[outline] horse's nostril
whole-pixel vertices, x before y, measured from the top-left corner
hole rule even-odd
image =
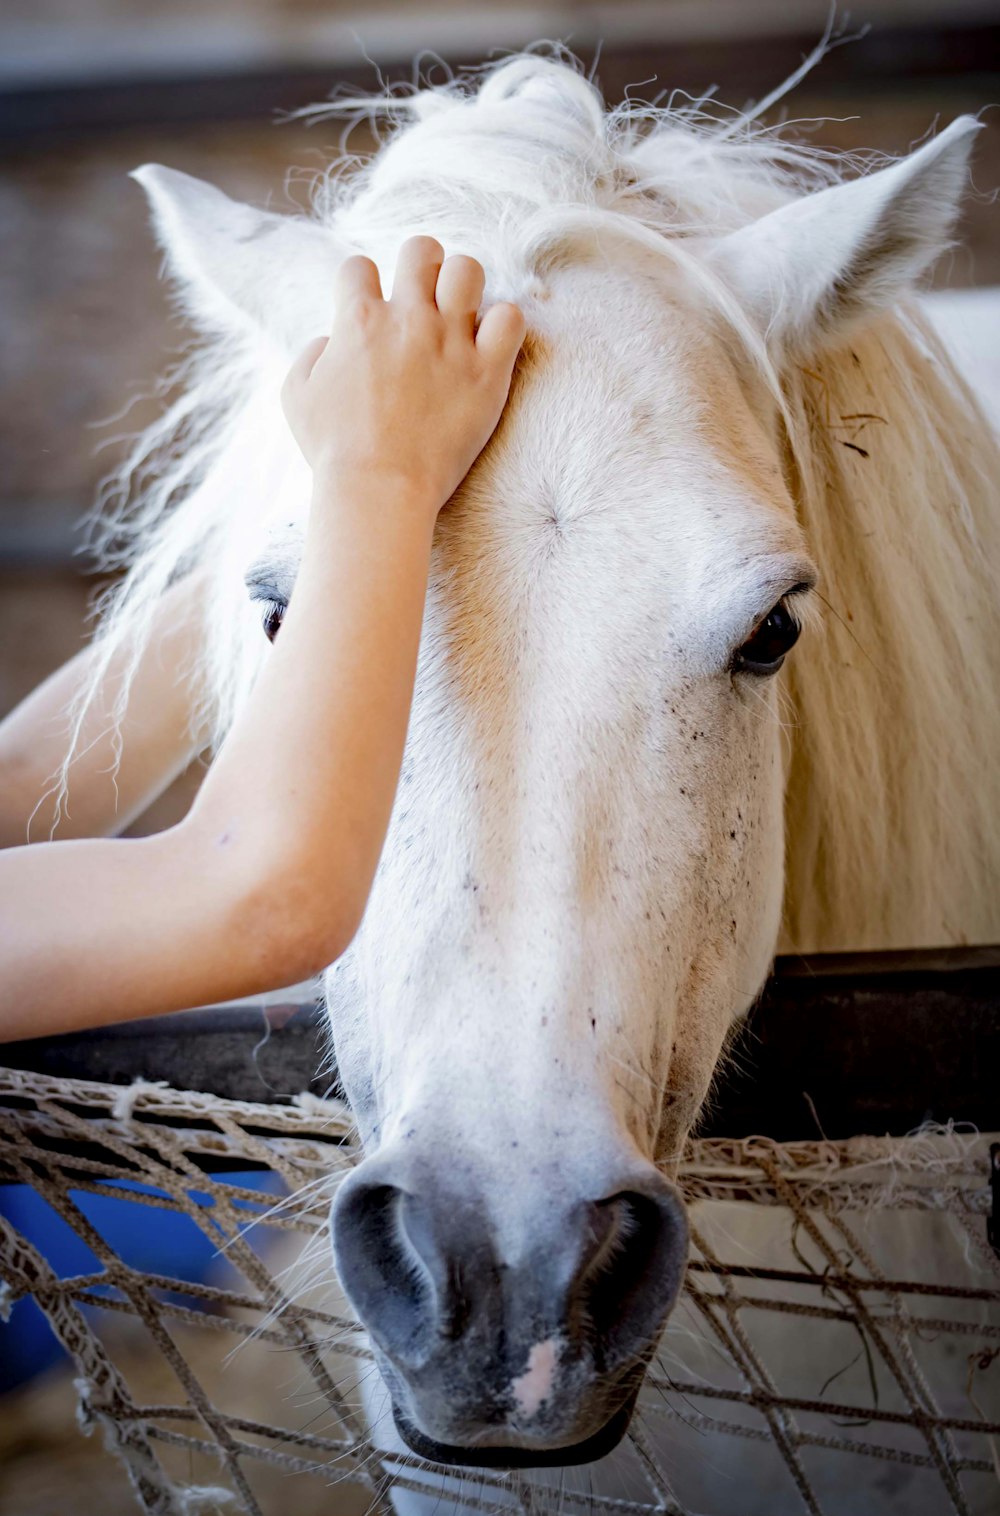
[[[393,1353],[402,1358],[419,1357],[426,1338],[433,1297],[432,1281],[407,1236],[403,1213],[408,1198],[403,1190],[389,1184],[345,1184],[334,1206],[332,1235],[339,1278],[359,1315],[377,1340],[391,1343]]]
[[[458,1338],[466,1327],[469,1306],[464,1285],[464,1268],[479,1265],[478,1272],[483,1272],[483,1259],[464,1255],[449,1233],[449,1212],[404,1188],[376,1180],[363,1180],[360,1169],[343,1184],[333,1207],[332,1221],[334,1254],[340,1280],[357,1313],[377,1342],[397,1360],[412,1366],[425,1359],[438,1340]]]
[[[643,1352],[654,1342],[679,1288],[686,1256],[687,1230],[682,1210],[669,1188],[651,1190],[624,1190],[590,1206],[590,1238],[577,1277],[574,1305],[589,1325],[591,1340],[607,1368]]]

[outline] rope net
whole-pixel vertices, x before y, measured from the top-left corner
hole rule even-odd
[[[128,1471],[138,1510],[170,1516],[221,1510],[271,1516],[273,1512],[410,1512],[665,1513],[669,1516],[858,1516],[873,1511],[984,1516],[1000,1507],[1000,1263],[988,1242],[989,1138],[943,1129],[906,1138],[779,1144],[764,1139],[691,1141],[678,1176],[692,1215],[692,1251],[685,1289],[648,1374],[628,1438],[610,1459],[576,1470],[459,1476],[407,1454],[382,1451],[362,1412],[361,1391],[374,1372],[365,1343],[332,1279],[326,1228],[331,1192],[357,1158],[350,1113],[339,1103],[304,1097],[295,1105],[254,1105],[142,1083],[126,1087],[0,1070],[0,1183],[30,1185],[84,1246],[91,1266],[62,1278],[30,1238],[0,1217],[0,1314],[32,1296],[74,1365],[80,1427],[99,1430]],[[94,1196],[176,1214],[218,1250],[209,1278],[195,1282],[140,1268],[102,1234]]]

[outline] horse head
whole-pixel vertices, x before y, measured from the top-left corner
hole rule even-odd
[[[484,260],[490,297],[518,300],[531,328],[496,435],[439,519],[410,731],[392,823],[364,922],[349,955],[326,976],[337,1063],[363,1138],[365,1157],[336,1194],[332,1245],[342,1282],[372,1340],[402,1434],[416,1452],[461,1464],[572,1462],[599,1456],[623,1433],[646,1365],[683,1281],[688,1228],[670,1171],[704,1100],[729,1032],[760,992],[779,938],[783,885],[782,663],[805,654],[817,565],[796,509],[796,466],[788,448],[782,376],[895,301],[948,240],[975,123],[958,123],[905,161],[800,195],[758,165],[741,186],[694,132],[615,144],[588,84],[537,58],[492,72],[477,97],[445,97],[381,151],[361,191],[303,218],[260,213],[168,170],[142,171],[165,247],[195,317],[275,373],[328,316],[330,273],[348,250],[374,255],[388,279],[398,241],[419,230]],[[278,419],[271,379],[226,444],[246,499],[280,480],[219,561],[221,599],[243,574],[260,621],[292,595],[309,490]],[[687,154],[691,199],[710,197],[712,174],[731,178],[712,213],[668,236],[676,206],[660,185],[658,154]],[[240,620],[239,657],[250,664],[267,655],[264,631]],[[269,426],[278,472],[254,464]]]

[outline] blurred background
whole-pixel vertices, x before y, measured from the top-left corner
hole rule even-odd
[[[232,195],[282,211],[303,204],[309,177],[339,151],[340,126],[286,121],[287,114],[343,85],[372,90],[381,80],[440,79],[452,68],[549,38],[565,43],[591,67],[610,102],[678,89],[699,96],[711,86],[733,107],[763,97],[799,65],[828,24],[828,0],[634,0],[527,4],[332,0],[6,0],[0,24],[0,461],[0,716],[81,645],[95,581],[81,552],[81,519],[93,503],[98,482],[122,456],[123,440],[150,419],[156,380],[183,346],[186,331],[171,313],[140,190],[126,177],[131,167],[155,159],[211,180]],[[936,125],[1000,102],[1000,11],[995,0],[862,0],[836,16],[837,31],[857,39],[836,47],[781,108],[824,146],[903,152]],[[0,1516],[62,1516],[133,1509],[121,1472],[75,1433],[71,1378],[42,1319],[23,1301],[0,1341],[0,1384],[22,1386],[5,1394],[0,1419]],[[993,110],[977,145],[974,175],[978,196],[969,199],[957,249],[939,264],[936,282],[954,286],[1000,284],[1000,209],[989,200],[1000,185],[1000,110]],[[140,1241],[176,1274],[204,1278],[210,1265],[198,1240],[155,1229]],[[49,1221],[16,1213],[62,1274],[82,1265],[59,1248]],[[198,775],[191,773],[139,825],[144,830],[165,824],[184,809]],[[320,1490],[315,1507],[298,1495],[299,1516],[330,1509],[328,1492]],[[24,1207],[35,1202],[10,1190],[5,1204]],[[339,1516],[354,1508],[344,1489],[338,1492]]]
[[[343,85],[372,89],[382,79],[441,78],[445,69],[548,38],[565,42],[590,66],[610,101],[678,89],[698,95],[714,84],[720,99],[737,107],[770,91],[816,43],[830,16],[827,0],[566,0],[548,5],[439,1],[433,7],[399,0],[245,0],[5,0],[0,41],[0,573],[5,633],[0,649],[0,715],[80,645],[94,582],[80,553],[80,521],[123,443],[151,414],[147,395],[186,337],[170,310],[140,191],[125,175],[137,164],[155,159],[212,180],[233,195],[283,210],[302,202],[309,175],[338,151],[339,125],[283,122],[283,115]],[[1000,11],[992,0],[864,0],[836,14],[835,28],[858,39],[836,47],[781,109],[795,118],[827,118],[808,128],[815,142],[902,152],[936,124],[1000,101]],[[969,202],[960,246],[937,270],[940,284],[1000,284],[1000,216],[984,196]],[[1000,111],[976,147],[975,182],[981,192],[1000,187]],[[190,777],[142,825],[163,825],[187,802]]]

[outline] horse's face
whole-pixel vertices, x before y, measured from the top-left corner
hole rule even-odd
[[[347,963],[329,974],[336,1056],[369,1153],[334,1205],[334,1240],[341,1277],[375,1343],[402,1428],[417,1449],[523,1447],[527,1460],[597,1438],[630,1398],[680,1283],[687,1239],[678,1195],[653,1164],[675,1155],[706,1091],[728,1029],[759,991],[775,946],[782,889],[782,781],[774,678],[738,669],[738,650],[773,607],[813,578],[782,478],[774,428],[703,323],[664,296],[662,283],[591,268],[558,275],[534,304],[533,336],[500,432],[440,521],[409,741],[392,826],[361,934]]]
[[[281,358],[314,332],[352,224],[392,253],[405,211],[425,231],[459,201],[432,193],[434,169],[473,187],[467,223],[489,202],[505,227],[518,206],[562,202],[577,133],[578,173],[589,185],[574,208],[593,255],[525,294],[533,335],[505,420],[439,525],[409,741],[392,825],[360,937],[328,984],[337,1055],[368,1153],[334,1204],[334,1247],[343,1283],[371,1337],[404,1434],[416,1450],[460,1462],[566,1462],[598,1456],[622,1433],[642,1370],[678,1290],[686,1252],[683,1210],[657,1163],[669,1165],[702,1101],[729,1027],[758,991],[775,944],[782,891],[782,816],[776,666],[794,631],[786,606],[814,577],[784,485],[776,421],[759,385],[669,281],[670,260],[620,248],[605,262],[593,243],[594,218],[609,195],[632,227],[669,181],[676,132],[646,139],[625,162],[610,143],[579,78],[544,62],[513,62],[525,93],[451,105],[401,134],[337,227],[238,207],[211,188],[160,168],[142,170],[161,234],[195,315],[210,328]],[[684,240],[689,269],[700,258],[780,367],[897,299],[948,240],[977,123],[965,117],[902,163],[796,200],[720,235],[739,174],[700,138],[681,175],[722,174],[727,196],[706,202],[704,246]],[[225,523],[277,495],[286,432],[266,456],[258,435],[278,420],[265,386],[213,479]],[[290,594],[297,552],[282,506],[283,539],[268,543],[247,578],[266,599]],[[653,176],[629,210],[620,194],[648,172]],[[515,297],[517,258],[497,235]],[[215,600],[228,606],[221,563]],[[243,453],[262,453],[251,480]],[[457,120],[454,148],[440,127]]]

